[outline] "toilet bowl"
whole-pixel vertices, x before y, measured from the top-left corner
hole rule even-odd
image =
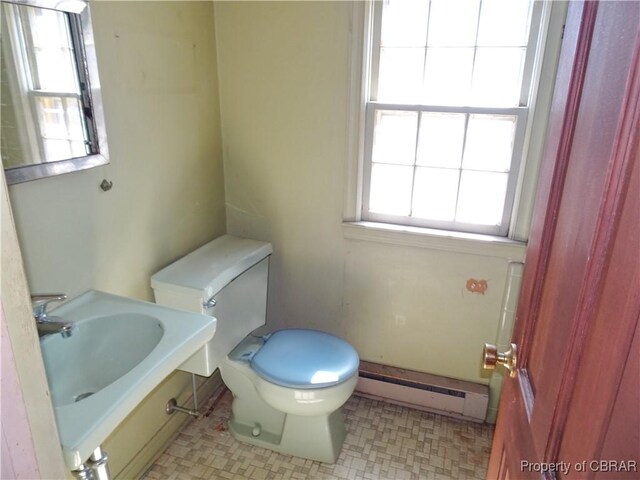
[[[224,382],[233,393],[232,416],[229,426],[231,432],[238,440],[284,453],[327,463],[334,463],[339,455],[346,433],[340,409],[355,390],[359,362],[358,355],[351,345],[337,337],[320,331],[301,329],[288,329],[278,331],[265,337],[248,336],[221,362],[220,369]]]
[[[225,234],[154,274],[151,281],[157,303],[173,307],[211,315],[216,318],[216,331],[212,340],[178,368],[201,376],[210,376],[219,368],[223,380],[234,396],[229,429],[238,440],[287,454],[329,463],[335,462],[340,452],[346,433],[340,409],[356,388],[359,360],[355,348],[336,336],[321,331],[304,329],[287,329],[260,336],[251,333],[265,324],[269,258],[272,252],[271,244]]]

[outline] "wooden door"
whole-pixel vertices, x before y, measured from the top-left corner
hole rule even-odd
[[[570,2],[545,151],[513,340],[519,351],[516,377],[505,381],[488,474],[489,479],[518,478],[640,478],[640,407],[639,348],[640,284],[640,188],[639,153],[640,133],[640,2],[636,1]]]

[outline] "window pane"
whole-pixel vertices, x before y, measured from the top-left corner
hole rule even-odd
[[[54,138],[63,138],[67,136],[67,132],[64,109],[62,99],[58,97],[37,97],[35,98],[41,134],[44,136]]]
[[[471,82],[474,48],[429,48],[427,52],[424,85],[426,104],[439,105],[463,105],[467,103]]]
[[[417,122],[418,116],[417,112],[389,111],[377,111],[375,117],[374,135],[372,157],[372,162],[410,165],[414,165],[417,131]]]
[[[81,108],[78,98],[39,96],[34,97],[40,131],[43,138],[45,154],[45,161],[54,161],[66,158],[83,156],[88,154],[85,142],[84,128],[82,123]]]
[[[463,169],[488,170],[498,172],[509,172],[511,164],[515,129],[517,118],[513,116],[487,115],[470,115],[464,154]]]
[[[83,124],[82,108],[80,102],[77,98],[72,98],[68,97],[63,99],[67,110],[67,126],[69,138],[79,140],[84,144],[85,134]]]
[[[456,221],[486,225],[499,225],[502,220],[508,177],[507,173],[478,172],[473,171],[462,171],[456,217]]]
[[[424,168],[418,167],[416,170],[413,197],[413,201],[412,216],[422,218],[437,220],[450,221],[454,220],[456,205],[456,200],[459,177],[459,170],[442,169],[434,168]]]
[[[461,163],[463,140],[464,142],[465,114],[431,113],[422,113],[417,158],[417,164],[427,166],[459,168]]]
[[[29,61],[35,60],[35,65],[31,64],[34,88],[40,90],[74,93],[78,93],[78,85],[68,20],[65,13],[51,10],[29,8],[21,10],[20,16],[28,17],[28,22],[23,22],[23,29],[30,34],[36,56]]]
[[[71,141],[45,138],[43,141],[46,161],[52,161],[65,160],[71,158],[81,157],[87,155],[86,149],[84,141]]]
[[[71,144],[71,154],[73,158],[85,156],[88,154],[85,142],[83,141],[72,141]]]
[[[82,128],[81,111],[78,99],[73,99],[57,97],[35,97],[36,105],[41,132],[44,136],[52,138],[68,139],[72,139],[84,141],[84,132]]]
[[[377,98],[379,101],[403,103],[417,103],[422,85],[424,65],[424,48],[388,48],[381,48]]]
[[[413,167],[379,164],[373,164],[372,168],[369,207],[370,211],[378,213],[401,215],[409,215],[411,204],[411,195],[413,175]]]
[[[70,142],[65,140],[49,139],[44,138],[43,142],[44,148],[46,161],[54,161],[67,159],[72,157]]]
[[[35,47],[57,48],[64,47],[69,48],[71,44],[69,31],[67,22],[67,18],[65,14],[54,10],[36,9],[31,8],[22,10],[28,17],[33,43]]]
[[[483,0],[481,8],[479,30],[477,44],[483,46],[526,46],[528,39],[530,7],[530,2],[527,0]]]
[[[36,49],[37,74],[38,72],[36,89],[41,90],[68,93],[78,93],[74,61],[71,56],[72,52],[65,49],[45,49]]]
[[[478,21],[479,9],[479,0],[432,0],[431,7],[428,37],[428,46],[472,46],[475,44]]]
[[[473,103],[477,105],[510,106],[518,105],[522,80],[523,63],[525,48],[477,48],[473,74]]]
[[[426,43],[426,39],[428,15],[428,0],[388,0],[384,2],[381,32],[381,42],[382,46],[403,46],[424,47]]]

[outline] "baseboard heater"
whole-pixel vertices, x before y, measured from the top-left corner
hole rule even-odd
[[[456,380],[420,372],[382,365],[364,361],[360,361],[359,378],[356,390],[360,395],[377,399],[381,399],[392,403],[477,422],[484,422],[487,411],[489,396],[488,386],[469,382]]]

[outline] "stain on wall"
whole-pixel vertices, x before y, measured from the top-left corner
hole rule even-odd
[[[478,280],[474,278],[469,278],[466,283],[466,289],[473,293],[478,293],[484,295],[488,287],[487,281],[482,279]]]

